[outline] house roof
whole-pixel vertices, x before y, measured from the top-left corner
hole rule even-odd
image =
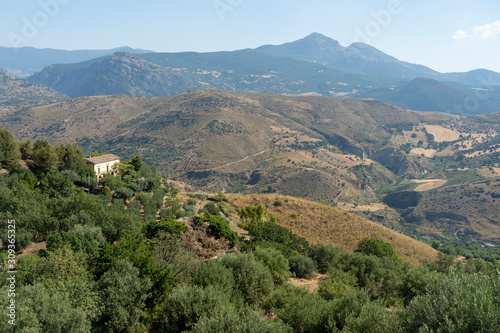
[[[112,161],[116,160],[120,160],[121,159],[117,156],[112,154],[105,154],[107,155],[97,156],[98,157],[87,158],[87,161],[92,164],[98,164]]]

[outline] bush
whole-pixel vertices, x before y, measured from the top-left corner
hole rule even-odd
[[[194,277],[193,282],[196,286],[197,285],[204,287],[212,286],[216,286],[223,290],[227,292],[233,290],[235,285],[235,281],[231,270],[222,264],[221,260],[209,260],[200,266]]]
[[[324,300],[316,294],[311,293],[307,290],[301,288],[297,288],[289,284],[283,284],[267,299],[264,305],[267,315],[271,313],[293,328],[294,332],[309,332],[314,333],[331,332],[330,325],[328,318],[329,306],[328,302]]]
[[[486,276],[480,273],[467,275],[460,275],[453,272],[448,275],[438,274],[431,276],[426,288],[426,294],[414,298],[405,312],[405,332],[420,332],[424,331],[431,332],[500,332],[500,306],[499,302],[500,292],[500,281],[497,276]]]
[[[220,259],[223,265],[232,270],[233,275],[235,282],[235,289],[241,293],[246,302],[258,304],[263,301],[264,298],[272,292],[274,285],[272,276],[269,270],[266,266],[256,259],[252,253],[235,253],[224,255]]]
[[[199,224],[203,224],[208,221],[209,225],[208,230],[217,238],[223,237],[229,241],[229,246],[233,247],[236,245],[238,240],[237,235],[234,231],[231,230],[227,224],[220,216],[205,215],[203,216],[195,216],[194,219],[195,223]]]
[[[108,186],[111,190],[116,190],[124,186],[124,183],[119,179],[121,178],[110,175],[104,175],[99,181],[100,184],[104,186]]]
[[[330,300],[342,297],[350,292],[354,291],[357,282],[357,278],[348,272],[344,272],[340,270],[336,269],[331,269],[328,274],[327,279],[319,282],[319,286],[318,293],[321,297],[327,300]]]
[[[209,286],[205,288],[198,286],[188,286],[180,288],[176,288],[167,298],[164,304],[164,316],[165,320],[162,324],[162,329],[167,332],[185,332],[191,330],[197,323],[200,318],[206,316],[211,316],[216,313],[222,311],[223,308],[232,306],[227,292],[215,287]]]
[[[157,236],[160,231],[164,231],[170,234],[180,235],[187,231],[187,225],[182,222],[176,222],[173,218],[169,217],[161,220],[152,222],[147,225],[146,229],[146,233],[147,237],[151,239]]]
[[[115,198],[123,199],[125,201],[131,199],[134,193],[131,189],[125,187],[121,187],[121,188],[116,189],[114,195]]]
[[[274,201],[273,205],[276,206],[282,206],[282,202],[279,200],[275,200],[277,201]]]
[[[281,252],[275,249],[271,248],[265,248],[257,247],[253,252],[256,258],[266,265],[269,269],[274,279],[274,283],[282,283],[287,281],[290,276],[289,264],[288,261]]]
[[[341,249],[337,247],[333,247],[332,245],[316,244],[311,247],[309,253],[309,257],[313,259],[320,273],[327,273],[331,267],[337,267],[340,261],[342,256],[345,252]]]
[[[309,244],[306,239],[295,234],[291,230],[281,226],[273,222],[264,222],[262,223],[250,223],[246,225],[246,227],[252,237],[252,241],[266,241],[280,244],[288,248],[292,251],[296,251],[305,255],[309,250]],[[287,255],[290,254],[283,252]]]
[[[291,328],[279,321],[275,323],[271,320],[263,318],[261,314],[252,310],[249,306],[245,306],[238,308],[234,306],[221,307],[223,308],[210,315],[206,314],[202,316],[194,327],[191,332],[205,333],[234,332],[248,332],[271,333],[292,332]]]
[[[312,274],[316,269],[314,262],[311,258],[303,256],[293,256],[288,259],[290,267],[290,271],[295,274],[296,277],[301,278],[306,278],[306,279],[310,278]]]
[[[216,216],[220,215],[220,209],[213,203],[207,203],[203,208],[207,213],[211,215]]]

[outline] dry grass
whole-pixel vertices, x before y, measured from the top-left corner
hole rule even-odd
[[[411,151],[411,153],[419,155],[423,154],[423,155],[427,157],[432,158],[436,155],[437,151],[438,150],[431,149],[417,148],[413,148]]]
[[[415,191],[420,192],[428,191],[439,187],[444,185],[447,181],[443,179],[425,179],[421,180],[413,180],[414,183],[422,184],[415,188]]]
[[[460,133],[456,131],[451,130],[438,125],[426,125],[425,127],[428,133],[432,134],[434,137],[434,142],[454,141],[459,139],[460,137]]]
[[[318,290],[319,286],[319,282],[324,280],[326,279],[326,275],[314,272],[310,279],[296,278],[290,278],[289,281],[293,286],[301,288],[306,289],[310,292],[315,292]]]
[[[391,243],[399,256],[404,260],[413,264],[419,264],[425,259],[433,259],[437,257],[437,251],[425,244],[377,224],[326,205],[296,198],[271,194],[251,195],[247,196],[232,194],[225,194],[229,201],[237,207],[255,206],[262,204],[268,209],[269,213],[277,217],[278,224],[291,229],[296,233],[304,237],[311,243],[318,243],[331,244],[351,252],[355,250],[359,241],[366,237],[375,237]],[[273,206],[276,199],[282,202],[283,206]]]
[[[359,205],[357,206],[351,203],[343,203],[342,210],[358,212],[376,212],[385,209],[387,206],[381,203],[373,203],[369,205]]]

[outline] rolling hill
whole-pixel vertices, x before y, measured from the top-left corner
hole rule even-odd
[[[467,214],[453,212],[453,207],[445,204],[447,190],[487,181],[493,182],[500,178],[500,146],[498,139],[500,128],[497,114],[472,117],[455,116],[442,113],[409,111],[374,100],[229,92],[211,89],[160,97],[104,96],[78,98],[47,105],[15,109],[0,114],[0,123],[15,134],[18,139],[46,139],[52,142],[74,142],[85,148],[87,152],[96,150],[110,152],[127,159],[139,153],[149,163],[155,165],[171,178],[185,181],[197,188],[212,192],[221,190],[239,193],[275,193],[321,201],[396,229],[417,235],[440,235],[454,238],[461,227],[464,231],[460,235],[465,238],[496,240],[500,239],[494,228],[497,221],[494,205],[486,206],[479,201],[467,201]],[[435,212],[438,207],[441,213],[477,216],[475,221],[467,217],[467,228],[461,223],[458,228],[451,228],[447,218],[434,220],[426,212]],[[401,191],[413,192],[419,200],[405,202]],[[491,184],[487,191],[491,203],[496,189]],[[403,200],[402,204],[385,198],[392,194]]]
[[[0,68],[0,107],[13,107],[30,104],[45,104],[63,100],[68,97],[43,85],[34,83],[29,83],[24,80],[20,79]]]

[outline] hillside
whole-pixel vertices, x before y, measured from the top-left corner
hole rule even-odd
[[[43,85],[30,83],[20,79],[0,68],[0,107],[12,107],[30,104],[45,104],[63,100],[68,97],[51,89]]]
[[[339,99],[323,97],[241,93],[212,90],[205,90],[164,97],[105,96],[73,99],[49,105],[16,109],[0,115],[0,124],[14,133],[18,139],[46,139],[52,142],[74,142],[90,151],[106,151],[127,158],[140,154],[171,178],[183,180],[204,191],[216,192],[220,190],[245,194],[256,193],[276,193],[326,202],[343,210],[355,213],[394,229],[417,235],[454,237],[460,228],[450,228],[447,219],[426,219],[439,208],[439,213],[453,213],[453,207],[445,205],[445,195],[434,196],[435,191],[446,191],[451,186],[462,186],[500,178],[500,143],[498,139],[500,128],[497,114],[467,118],[440,113],[407,111],[375,100]],[[476,217],[468,222],[463,238],[497,240],[495,209],[485,209],[481,202],[468,201],[466,214]],[[431,201],[433,205],[417,203],[403,208],[385,202],[386,195],[402,191],[415,191]],[[420,218],[414,226],[411,221],[417,212]],[[416,206],[413,216],[405,211]],[[435,228],[423,227],[435,223]]]
[[[404,260],[414,264],[419,264],[424,260],[433,260],[437,258],[437,251],[425,244],[375,223],[347,213],[336,208],[323,204],[288,196],[283,196],[271,194],[261,195],[246,195],[226,194],[228,201],[240,209],[249,206],[264,205],[271,215],[275,215],[279,225],[289,228],[299,235],[306,238],[312,244],[318,243],[331,244],[350,252],[355,250],[360,240],[367,237],[375,237],[391,243],[397,254]],[[278,200],[282,205],[276,206]]]

